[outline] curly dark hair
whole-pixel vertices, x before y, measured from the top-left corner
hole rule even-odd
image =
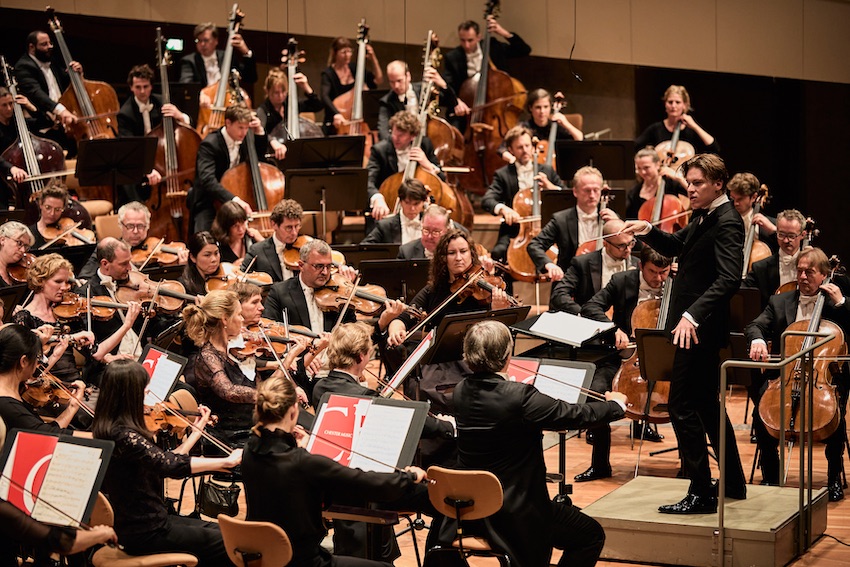
[[[449,287],[449,273],[447,261],[447,250],[450,243],[459,238],[465,240],[469,246],[471,252],[472,262],[472,266],[480,266],[480,261],[476,252],[476,245],[472,237],[462,230],[456,229],[451,229],[442,236],[435,249],[433,258],[430,265],[429,283],[433,289]]]

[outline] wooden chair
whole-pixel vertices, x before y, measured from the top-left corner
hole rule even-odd
[[[572,114],[565,114],[566,119],[574,126],[579,130],[583,132],[583,115],[578,113]]]
[[[95,231],[99,240],[109,236],[121,239],[122,235],[118,219],[118,215],[114,214],[110,214],[108,215],[98,216],[93,219]]]
[[[198,563],[198,559],[193,554],[174,552],[134,556],[126,553],[117,548],[108,547],[104,546],[95,552],[92,558],[92,564],[96,567],[170,567],[174,566],[195,567]],[[99,493],[91,515],[90,525],[114,525],[114,513],[111,505],[105,495]]]
[[[293,553],[291,543],[286,533],[281,527],[269,522],[257,522],[240,520],[224,515],[219,515],[218,519],[226,551],[231,561],[236,565],[240,565],[244,567],[284,567],[291,561]]]
[[[486,538],[474,536],[464,536],[463,522],[487,518],[500,510],[503,502],[503,490],[500,482],[495,475],[487,471],[467,470],[453,470],[431,465],[427,472],[428,478],[435,482],[428,485],[429,499],[437,511],[448,518],[457,519],[457,537],[450,548],[458,551],[463,559],[472,556],[496,557],[503,567],[509,567],[511,563],[507,554],[494,550]],[[426,552],[425,566],[429,565],[429,556],[436,554],[444,555],[447,549],[437,545]]]

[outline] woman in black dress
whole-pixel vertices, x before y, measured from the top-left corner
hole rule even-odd
[[[325,107],[326,134],[336,134],[336,128],[344,124],[345,118],[334,105],[334,99],[343,94],[353,89],[355,80],[356,64],[351,62],[354,46],[349,39],[344,37],[338,37],[331,43],[328,61],[328,67],[321,72],[321,97]],[[383,83],[383,72],[371,44],[366,44],[366,57],[371,61],[372,71],[365,71],[365,85],[370,89],[375,89]]]
[[[191,474],[230,470],[241,463],[241,450],[236,450],[224,458],[191,457],[188,453],[201,436],[200,432],[210,418],[210,409],[199,406],[200,415],[195,422],[196,427],[174,451],[164,451],[154,444],[153,436],[145,427],[143,402],[149,376],[144,367],[136,361],[120,360],[109,364],[104,373],[99,402],[92,429],[95,438],[114,441],[115,447],[103,483],[103,489],[112,504],[115,516],[114,528],[126,552],[133,555],[169,552],[190,553],[198,557],[200,566],[230,566],[217,523],[168,514],[163,495],[164,478],[183,478]]]
[[[683,85],[671,85],[664,93],[662,100],[665,104],[666,118],[649,126],[635,139],[635,150],[637,151],[647,146],[656,146],[662,142],[671,140],[675,127],[680,128],[680,140],[688,142],[693,145],[696,153],[719,153],[720,148],[716,139],[699,125],[690,114],[692,110],[689,93]]]
[[[644,202],[656,196],[659,182],[664,178],[665,182],[665,194],[678,195],[686,195],[686,181],[682,175],[669,166],[662,166],[661,159],[653,147],[649,146],[638,151],[635,156],[635,167],[638,183],[629,190],[626,196],[626,210],[625,219],[637,219],[639,211]]]

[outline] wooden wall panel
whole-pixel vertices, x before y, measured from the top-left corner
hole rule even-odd
[[[715,3],[698,0],[686,0],[673,3],[666,0],[643,0],[639,2],[632,2],[632,56],[630,62],[635,64],[677,68],[704,70],[717,70],[716,45],[716,12]]]
[[[806,0],[803,17],[804,33],[802,45],[804,71],[802,79],[850,83],[850,64],[847,59],[850,52],[850,2],[834,0]]]

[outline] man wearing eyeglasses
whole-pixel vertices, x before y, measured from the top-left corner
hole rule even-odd
[[[753,264],[742,286],[760,289],[762,308],[766,307],[770,297],[775,294],[780,286],[796,281],[796,260],[799,255],[802,241],[806,238],[807,234],[804,228],[806,222],[802,213],[795,209],[788,209],[779,213],[776,220],[776,237],[779,249],[776,253]]]
[[[638,263],[631,255],[631,251],[635,244],[635,238],[629,234],[618,234],[625,224],[620,220],[609,220],[603,227],[603,246],[600,250],[580,256],[573,257],[563,279],[556,282],[552,287],[549,307],[550,311],[563,311],[573,314],[579,314],[583,305],[610,281],[612,274],[636,268]]]
[[[451,228],[452,224],[449,211],[438,205],[431,205],[424,212],[422,218],[422,237],[402,245],[399,249],[397,259],[428,259],[432,258],[438,242],[443,235]]]
[[[225,51],[218,49],[218,31],[214,23],[206,22],[197,25],[194,30],[196,53],[184,56],[180,63],[180,83],[199,83],[203,86],[207,86],[217,82],[221,79],[221,67]],[[257,79],[256,63],[253,54],[240,34],[234,34],[231,42],[236,56],[234,66],[240,73],[242,80],[246,83],[254,83]]]

